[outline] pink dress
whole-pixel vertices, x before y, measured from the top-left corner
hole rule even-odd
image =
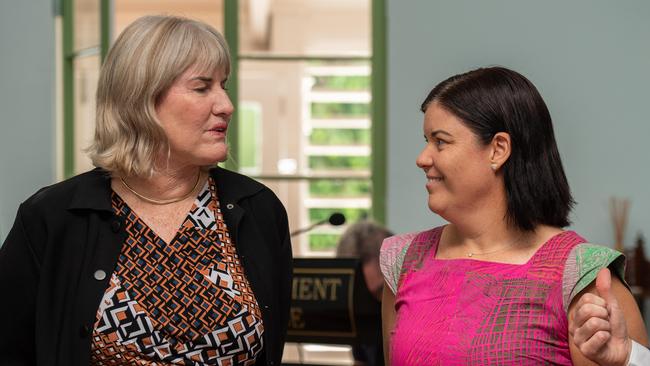
[[[565,231],[551,238],[523,265],[506,264],[470,259],[436,259],[435,255],[443,226],[428,231],[395,236],[384,240],[380,259],[383,273],[390,288],[396,295],[395,305],[396,319],[390,345],[391,365],[536,365],[545,364],[572,365],[569,349],[567,310],[572,298],[593,281],[599,269],[610,265],[622,279],[624,260],[621,254],[606,247],[590,244],[573,231]]]

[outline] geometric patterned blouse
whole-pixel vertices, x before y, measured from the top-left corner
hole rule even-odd
[[[116,193],[112,192],[112,205],[115,212],[125,220],[128,236],[122,247],[115,270],[99,306],[92,338],[91,365],[252,365],[263,347],[263,329],[261,311],[244,273],[221,212],[214,182],[210,177],[196,199],[187,217],[170,243],[164,241],[140,219]]]
[[[567,310],[573,298],[593,281],[601,268],[611,266],[614,273],[623,279],[624,259],[621,254],[609,248],[588,243],[574,231],[564,231],[552,237],[537,250],[526,264],[512,264],[484,261],[471,258],[437,259],[436,253],[443,226],[427,231],[400,235],[385,239],[381,249],[380,264],[387,284],[395,295],[396,318],[389,345],[392,365],[572,365],[568,337]]]

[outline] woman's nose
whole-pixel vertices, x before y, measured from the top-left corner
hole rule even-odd
[[[427,147],[425,147],[416,158],[416,165],[420,168],[422,169],[430,167],[432,164],[432,158],[428,151]]]
[[[224,115],[231,116],[234,111],[234,107],[228,95],[225,91],[221,91],[221,93],[216,93],[215,100],[213,104],[213,113],[216,115]]]

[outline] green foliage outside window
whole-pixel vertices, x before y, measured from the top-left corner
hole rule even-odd
[[[371,184],[370,180],[344,180],[322,179],[320,180],[316,180],[309,182],[309,188],[310,196],[317,197],[351,197],[366,196],[370,194],[370,190]]]
[[[257,153],[260,146],[260,133],[259,128],[261,120],[261,112],[259,106],[248,103],[241,103],[240,110],[238,139],[239,139],[238,153],[239,153],[238,163],[241,168],[254,168],[260,166],[259,156]]]
[[[309,214],[310,222],[312,223],[323,220],[328,219],[332,213],[336,212],[340,212],[344,215],[346,219],[346,223],[352,223],[362,219],[368,217],[369,215],[368,209],[364,208],[309,208]]]
[[[325,118],[348,117],[368,117],[370,114],[370,104],[366,103],[311,103],[311,112],[312,118]]]
[[[314,79],[314,89],[348,90],[352,91],[365,90],[370,90],[370,76],[316,76]]]
[[[370,168],[370,157],[366,156],[309,156],[309,167],[316,170],[321,169],[341,169],[362,170]]]
[[[369,129],[333,129],[317,128],[312,130],[310,137],[310,143],[314,145],[369,145],[371,137]]]
[[[309,234],[309,246],[310,250],[315,251],[326,251],[335,250],[337,246],[340,235],[332,234]]]
[[[309,196],[315,198],[346,199],[360,197],[369,197],[371,193],[371,179],[318,179],[309,181]],[[309,144],[313,146],[371,146],[371,129],[357,128],[325,128],[321,127],[312,129],[308,138]],[[370,118],[371,110],[371,103],[318,102],[314,102],[310,104],[312,119]],[[371,78],[367,75],[319,75],[314,77],[313,90],[350,91],[371,91]],[[325,155],[327,156],[308,156],[309,168],[313,170],[345,170],[366,171],[370,169],[371,158],[366,156]],[[319,208],[313,207],[308,209],[308,216],[311,223],[328,219],[332,213],[339,212],[346,216],[346,223],[352,223],[369,216],[370,208]],[[329,252],[336,249],[340,234],[308,233],[308,244],[311,251]]]

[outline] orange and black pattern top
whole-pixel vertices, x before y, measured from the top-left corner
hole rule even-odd
[[[252,365],[262,349],[263,324],[260,309],[244,273],[221,212],[214,182],[209,178],[182,225],[170,243],[165,242],[136,215],[116,192],[112,192],[112,205],[115,212],[124,219],[128,236],[122,247],[116,267],[98,310],[92,340],[91,365]]]

